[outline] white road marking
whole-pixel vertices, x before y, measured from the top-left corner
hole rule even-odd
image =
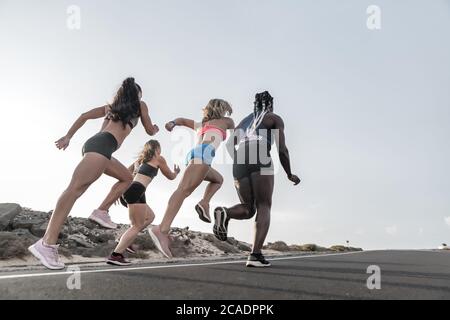
[[[186,267],[211,266],[217,265],[234,264],[239,264],[244,263],[248,260],[240,260],[236,261],[223,261],[203,263],[178,264],[168,265],[147,266],[143,267],[112,268],[105,269],[89,270],[81,270],[79,273],[81,274],[96,273],[111,272],[132,271],[142,270],[159,269],[164,269]],[[54,276],[73,275],[73,272],[63,271],[58,272],[35,273],[25,274],[20,274],[12,275],[0,276],[0,280],[16,279],[21,278],[26,278],[43,277]],[[275,261],[290,260],[312,258],[316,258],[334,256],[339,256],[355,254],[366,253],[371,251],[360,251],[356,252],[341,253],[329,254],[320,254],[300,256],[287,257],[273,258],[269,258],[270,261]]]

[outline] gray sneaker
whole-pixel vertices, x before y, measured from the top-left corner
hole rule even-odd
[[[263,255],[264,254],[258,253],[252,253],[248,258],[246,265],[248,267],[256,267],[260,268],[265,267],[269,267],[271,266],[270,262],[267,261]]]

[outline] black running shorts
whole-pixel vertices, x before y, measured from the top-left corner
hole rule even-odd
[[[233,176],[235,180],[240,180],[246,177],[250,177],[253,173],[257,172],[261,172],[261,170],[271,170],[272,166],[272,162],[268,163],[270,164],[234,164],[233,167]]]
[[[100,154],[111,160],[112,154],[116,151],[118,147],[118,143],[115,137],[111,133],[107,132],[100,132],[95,135],[86,141],[83,147],[82,152],[83,157],[87,153],[92,152]]]
[[[120,199],[121,203],[126,207],[128,207],[128,205],[135,204],[146,204],[146,195],[145,197],[146,188],[145,186],[138,182],[133,182],[126,192],[123,195]]]

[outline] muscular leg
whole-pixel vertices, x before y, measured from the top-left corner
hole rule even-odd
[[[270,214],[272,202],[272,198],[274,185],[274,175],[261,175],[259,171],[252,174],[251,179],[255,197],[257,213],[255,224],[255,232],[252,253],[260,253],[269,230],[270,222]]]
[[[56,244],[62,227],[74,204],[79,197],[87,190],[90,185],[100,177],[106,168],[109,160],[101,155],[94,153],[87,153],[74,171],[71,181],[67,189],[62,194],[58,200],[50,220],[45,234],[43,238],[45,243],[51,245]]]
[[[128,247],[133,243],[139,233],[153,222],[155,216],[152,210],[148,205],[144,204],[133,204],[129,206],[129,212],[130,216],[131,226],[122,236],[119,243],[113,252],[123,254]]]
[[[205,178],[210,168],[208,165],[200,164],[194,164],[191,162],[188,166],[180,183],[176,191],[172,195],[169,200],[167,208],[163,219],[160,226],[161,233],[167,234],[173,221],[175,217],[182,205],[184,201],[201,183]]]
[[[125,192],[132,182],[133,178],[132,175],[126,167],[116,159],[112,158],[107,167],[104,173],[119,180],[112,188],[107,196],[98,209],[104,211],[108,211],[113,204],[119,199],[121,195]]]
[[[212,198],[221,187],[223,183],[223,178],[221,174],[219,172],[212,168],[210,168],[204,179],[204,181],[208,181],[209,182],[205,190],[205,192],[203,198],[199,203],[205,210],[208,214],[210,207],[210,202]]]
[[[234,219],[241,220],[251,219],[255,214],[256,210],[255,206],[255,202],[251,180],[248,176],[243,178],[235,181],[236,190],[240,199],[241,203],[234,206],[226,209],[228,218]]]

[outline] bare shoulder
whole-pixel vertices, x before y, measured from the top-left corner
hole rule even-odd
[[[160,166],[167,163],[165,158],[161,155],[157,155],[157,159],[156,157],[159,166]]]
[[[277,114],[273,112],[268,112],[270,113],[267,113],[266,117],[272,119],[272,120],[283,121],[282,117]]]
[[[267,114],[265,118],[265,121],[268,121],[270,125],[270,127],[277,128],[282,129],[280,128],[284,128],[284,122],[282,118],[282,117],[275,113],[271,112]]]
[[[140,106],[141,110],[148,110],[148,106],[142,99],[140,102]]]
[[[235,124],[233,119],[230,117],[224,117],[224,119],[226,123],[228,128],[231,129],[235,128]]]

